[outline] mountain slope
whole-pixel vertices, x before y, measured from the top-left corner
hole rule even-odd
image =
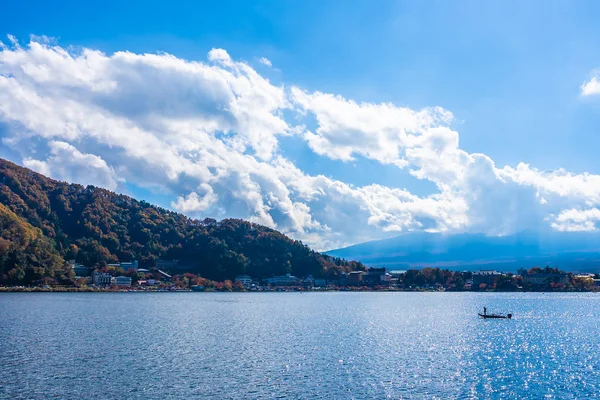
[[[64,263],[57,250],[52,245],[51,241],[44,237],[40,229],[35,228],[24,220],[20,218],[4,205],[0,203],[0,261],[0,275],[6,283],[15,284],[25,281],[33,281],[42,279],[46,277],[58,278],[60,282],[71,276],[69,269],[64,268]]]
[[[232,279],[235,275],[245,273],[258,278],[287,273],[303,276],[311,274],[318,276],[335,275],[342,271],[363,268],[360,264],[320,254],[272,229],[242,220],[226,219],[219,222],[213,219],[197,220],[104,189],[56,181],[0,158],[0,203],[6,216],[1,223],[2,236],[19,237],[10,226],[21,224],[25,230],[36,229],[50,251],[64,259],[75,259],[82,264],[92,267],[119,261],[139,260],[140,267],[153,267],[158,259],[179,260],[180,264],[186,266],[186,272],[198,273],[207,278],[217,280]],[[0,283],[12,282],[8,275],[22,276],[35,267],[35,263],[4,260],[0,268]],[[57,274],[53,263],[44,274],[53,277]],[[23,278],[20,282],[29,282],[32,280]]]
[[[370,265],[401,269],[431,266],[477,270],[481,268],[494,268],[506,271],[515,271],[521,267],[529,268],[536,265],[557,265],[566,270],[577,271],[598,271],[600,267],[600,234],[593,232],[555,232],[539,233],[527,231],[512,235],[499,237],[492,237],[479,234],[466,234],[448,235],[432,233],[407,233],[394,238],[360,244],[326,252],[336,257],[349,257]]]

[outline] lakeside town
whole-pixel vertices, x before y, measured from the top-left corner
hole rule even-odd
[[[123,292],[172,291],[197,292],[226,291],[266,292],[273,291],[485,291],[600,291],[600,275],[592,273],[568,273],[552,267],[523,269],[514,273],[492,270],[462,271],[425,267],[420,269],[392,270],[371,267],[361,271],[354,271],[331,277],[297,277],[289,274],[260,279],[247,275],[238,275],[232,280],[212,281],[191,273],[169,274],[164,269],[176,267],[178,262],[168,261],[159,261],[156,267],[148,269],[138,267],[138,261],[108,264],[102,268],[91,269],[74,261],[69,261],[70,283],[66,284],[42,280],[35,285],[27,286],[0,286],[0,291],[116,291]]]

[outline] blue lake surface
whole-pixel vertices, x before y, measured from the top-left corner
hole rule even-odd
[[[354,293],[2,293],[0,296],[0,397],[29,399],[128,398],[146,399],[231,398],[377,399],[382,398],[577,398],[600,395],[600,294]],[[480,320],[476,314],[485,305],[489,312],[513,312],[513,320]]]

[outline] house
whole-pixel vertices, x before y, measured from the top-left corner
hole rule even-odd
[[[113,283],[118,286],[131,286],[132,282],[132,278],[131,277],[121,276],[117,276],[119,277],[115,277]]]

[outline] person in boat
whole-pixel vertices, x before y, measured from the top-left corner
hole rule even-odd
[[[487,315],[487,309],[485,306],[483,310],[483,315]]]

